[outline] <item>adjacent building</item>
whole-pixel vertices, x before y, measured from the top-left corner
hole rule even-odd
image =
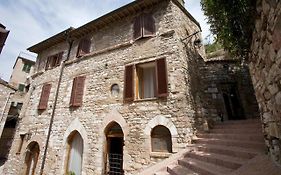
[[[9,34],[9,30],[6,30],[6,27],[2,24],[0,22],[0,55],[5,44],[7,38]]]

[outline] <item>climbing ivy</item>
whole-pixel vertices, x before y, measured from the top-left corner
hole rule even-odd
[[[244,58],[247,58],[250,51],[251,40],[254,27],[256,0],[201,0],[201,5],[205,15],[207,16],[208,23],[210,24],[210,28],[211,32],[215,35],[217,40],[221,43],[225,50],[229,51],[230,54]]]

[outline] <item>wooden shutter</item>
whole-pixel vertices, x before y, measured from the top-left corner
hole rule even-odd
[[[77,57],[80,57],[90,52],[91,42],[89,39],[83,38],[85,39],[82,39],[79,43],[77,53]]]
[[[150,14],[143,14],[143,35],[144,37],[153,36],[155,33],[155,22],[153,16]]]
[[[61,52],[57,54],[56,57],[56,61],[55,66],[59,66],[60,65],[62,60],[63,52]]]
[[[45,70],[48,70],[50,67],[51,62],[51,58],[50,55],[47,59],[46,63]]]
[[[168,88],[167,73],[166,64],[166,60],[165,58],[161,58],[156,60],[156,69],[157,85],[157,96],[160,97],[167,97],[168,95]]]
[[[124,100],[125,102],[129,102],[134,100],[134,88],[133,90],[134,86],[133,84],[134,82],[134,77],[133,73],[134,65],[127,65],[129,66],[125,66],[124,84]]]
[[[72,91],[71,96],[70,105],[76,107],[81,106],[83,101],[83,96],[84,90],[85,78],[87,77],[83,76],[78,77],[74,78],[73,83]]]
[[[142,20],[142,16],[141,15],[137,17],[136,17],[134,22],[133,31],[133,36],[135,40],[141,38],[142,36],[142,22],[143,24]]]
[[[51,84],[45,84],[42,88],[41,96],[40,99],[38,107],[39,110],[43,110],[47,108],[48,101],[50,93],[51,88]]]

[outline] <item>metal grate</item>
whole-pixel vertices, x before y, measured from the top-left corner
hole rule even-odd
[[[124,175],[123,166],[123,155],[121,154],[108,154],[108,164],[106,164],[110,167],[107,168],[108,170],[107,174],[110,175]]]

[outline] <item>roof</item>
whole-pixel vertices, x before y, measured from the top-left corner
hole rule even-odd
[[[26,58],[19,56],[18,56],[14,64],[13,69],[14,69],[16,64],[18,60],[19,59],[23,60],[23,62],[33,65],[35,65],[35,61],[30,60]]]
[[[0,78],[0,84],[1,84],[15,91],[18,90],[12,86],[8,84],[9,83],[4,80]]]
[[[38,53],[43,50],[50,47],[55,44],[62,42],[66,40],[66,33],[69,33],[68,37],[75,38],[79,38],[89,33],[90,32],[96,31],[114,22],[135,14],[141,11],[146,8],[156,5],[161,2],[166,1],[171,1],[175,3],[201,30],[200,24],[194,18],[181,4],[178,0],[136,0],[132,2],[119,8],[100,17],[75,29],[75,28],[71,27],[35,45],[27,49],[28,50],[35,53]]]

